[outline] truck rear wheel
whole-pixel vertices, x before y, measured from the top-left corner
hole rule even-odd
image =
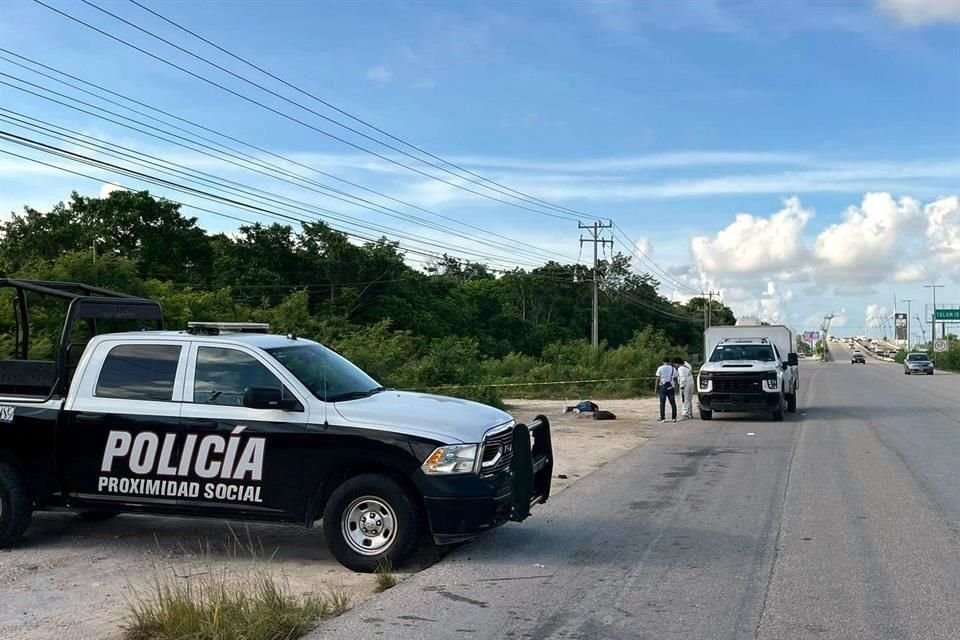
[[[398,567],[412,553],[419,538],[420,524],[420,510],[417,502],[408,490],[391,477],[379,474],[362,474],[349,479],[335,489],[327,502],[323,516],[323,528],[328,545],[335,558],[347,568],[360,572],[372,572],[382,566]]]
[[[18,542],[29,525],[32,515],[32,505],[22,476],[14,466],[8,463],[0,463],[0,548],[5,548],[13,545]]]

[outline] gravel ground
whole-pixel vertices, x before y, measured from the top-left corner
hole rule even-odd
[[[21,547],[0,551],[0,639],[43,640],[60,637],[72,640],[117,640],[122,637],[122,626],[127,603],[135,591],[144,589],[157,573],[174,572],[185,579],[200,572],[223,570],[241,572],[249,570],[254,554],[287,582],[293,593],[325,592],[335,588],[346,592],[354,605],[374,595],[374,576],[353,573],[340,566],[327,551],[320,528],[308,530],[296,526],[235,523],[216,520],[124,515],[105,522],[84,522],[71,513],[37,513]],[[520,420],[528,420],[538,414],[546,414],[552,421],[556,459],[554,494],[639,445],[656,430],[656,399],[597,401],[601,408],[617,413],[617,421],[595,421],[584,415],[562,414],[565,401],[507,401],[513,414]],[[427,546],[400,573],[403,578],[434,563],[438,553]]]

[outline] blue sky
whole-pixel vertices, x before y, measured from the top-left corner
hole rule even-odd
[[[686,0],[670,2],[618,0],[499,2],[143,2],[144,4],[395,135],[519,190],[570,208],[612,219],[685,288],[664,286],[664,294],[682,296],[686,288],[718,287],[736,310],[807,327],[823,311],[842,312],[844,326],[857,327],[891,310],[894,296],[926,300],[925,281],[947,284],[938,296],[960,304],[960,76],[960,4],[957,0],[755,1]],[[1,47],[259,146],[458,220],[574,258],[578,255],[576,224],[503,206],[400,169],[249,104],[97,34],[29,0],[8,0],[0,5]],[[0,85],[0,106],[303,201],[460,247],[471,242],[326,200],[316,194],[259,176]],[[52,204],[74,189],[96,195],[101,184],[59,174],[0,156],[0,211]],[[79,2],[43,1],[249,95],[251,89]],[[282,88],[125,1],[95,0],[99,5],[277,90]],[[0,59],[0,72],[54,88],[54,84]],[[301,111],[298,117],[367,145],[373,145]],[[204,227],[229,230],[235,223],[199,213]],[[297,109],[260,93],[257,98],[295,114]],[[0,149],[23,151],[0,141]]]

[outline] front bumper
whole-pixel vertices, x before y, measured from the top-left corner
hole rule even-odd
[[[420,486],[432,535],[437,544],[450,544],[466,540],[509,521],[523,521],[528,515],[532,506],[546,502],[549,497],[553,467],[552,441],[549,422],[545,416],[539,416],[527,426],[522,424],[515,425],[513,439],[513,456],[509,468],[489,476],[472,474],[444,477],[418,474],[417,481]]]
[[[911,374],[925,374],[932,373],[934,369],[933,366],[928,366],[924,367],[909,367],[905,370]]]
[[[782,397],[779,392],[747,393],[714,392],[710,393],[700,392],[699,399],[700,407],[708,411],[748,412],[759,411],[774,411],[781,405]]]

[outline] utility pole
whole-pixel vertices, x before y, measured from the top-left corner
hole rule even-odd
[[[707,314],[706,328],[712,327],[712,299],[713,295],[720,295],[720,292],[713,292],[712,290],[707,293],[708,297]]]
[[[827,338],[829,331],[830,325],[835,316],[834,312],[824,316],[824,321],[821,327],[821,334],[820,339],[823,346],[822,359],[825,363],[827,359],[827,345],[828,343]]]
[[[909,353],[911,346],[911,305],[912,299],[904,299],[902,301],[907,303],[908,307],[907,318],[907,325],[906,329],[907,333],[907,342],[906,349]]]
[[[612,228],[612,220],[605,223],[596,221],[589,225],[578,222],[578,228],[589,231],[590,237],[585,238],[581,236],[580,241],[581,249],[585,242],[593,243],[593,298],[592,321],[592,346],[595,352],[599,347],[599,311],[598,254],[598,245],[610,245],[612,251],[613,240],[606,239],[599,236],[601,230]]]
[[[924,285],[924,288],[928,288],[932,290],[933,298],[933,307],[931,313],[931,344],[930,347],[933,354],[933,343],[936,339],[936,289],[945,287],[942,285],[931,284],[933,285]],[[935,355],[931,355],[931,359],[935,362]]]

